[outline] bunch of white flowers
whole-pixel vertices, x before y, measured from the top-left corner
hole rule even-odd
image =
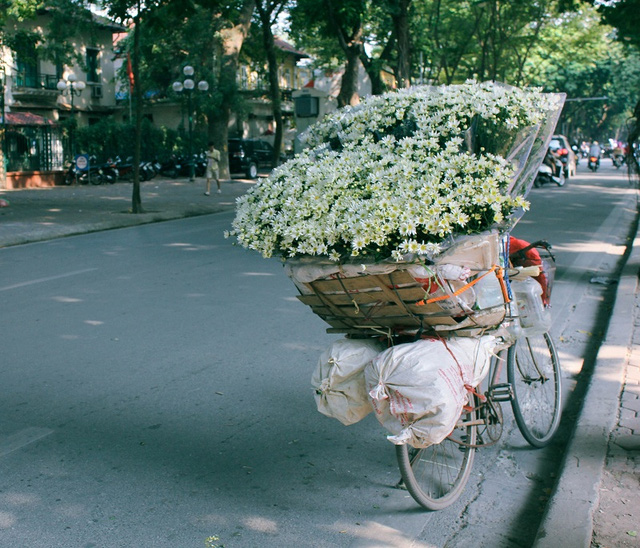
[[[441,87],[417,87],[370,98],[357,107],[338,110],[313,126],[305,137],[308,149],[275,170],[238,201],[237,213],[229,236],[235,236],[240,244],[270,257],[275,254],[290,257],[305,255],[327,256],[336,262],[357,256],[375,260],[393,258],[400,260],[409,253],[430,258],[436,255],[443,240],[452,235],[478,233],[500,223],[516,209],[529,207],[523,196],[508,196],[506,190],[516,171],[504,157],[519,131],[536,126],[542,121],[550,107],[545,95],[536,90],[525,91],[493,84],[470,81],[462,85]]]

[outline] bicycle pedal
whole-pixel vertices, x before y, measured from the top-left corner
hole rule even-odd
[[[514,393],[512,385],[509,383],[502,383],[498,384],[495,384],[490,387],[488,391],[489,398],[495,401],[501,402],[510,401],[514,398]]]

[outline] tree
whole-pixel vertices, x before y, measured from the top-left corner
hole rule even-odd
[[[228,163],[228,150],[227,146],[228,134],[228,126],[233,106],[238,102],[237,76],[239,56],[244,41],[248,34],[251,25],[252,15],[255,8],[255,0],[242,0],[232,12],[227,12],[226,25],[220,32],[221,44],[221,52],[219,70],[218,88],[220,92],[220,99],[219,114],[209,121],[210,134],[217,149],[223,151],[221,160],[221,176],[229,178]]]
[[[576,139],[583,140],[602,139],[603,134],[607,131],[612,112],[604,101],[594,101],[593,98],[615,95],[616,90],[612,88],[612,79],[615,73],[614,61],[618,59],[619,51],[607,36],[611,29],[600,26],[600,16],[589,6],[583,6],[555,18],[542,29],[528,61],[523,68],[523,82],[528,85],[542,87],[545,91],[566,93],[570,100],[565,105],[562,120],[566,132]]]
[[[613,28],[604,24],[598,11],[588,3],[574,5],[572,9],[549,20],[542,29],[523,69],[523,83],[527,85],[540,86],[546,91],[566,92],[568,98],[562,115],[561,124],[564,131],[575,140],[603,140],[614,136],[622,138],[622,131],[637,99],[637,90],[640,86],[638,70],[638,54],[614,40],[615,32]]]
[[[363,41],[364,24],[363,20],[365,4],[359,1],[351,2],[341,2],[337,4],[332,0],[324,0],[322,4],[326,11],[327,23],[333,31],[346,60],[340,91],[337,98],[338,106],[354,105],[359,103],[358,90],[358,63],[364,46]]]
[[[292,33],[297,43],[315,55],[319,60],[320,65],[328,69],[343,67],[343,75],[338,100],[339,106],[359,103],[358,85],[359,67],[363,66],[371,82],[373,95],[383,93],[387,89],[381,75],[385,66],[392,67],[399,86],[406,87],[411,83],[411,53],[410,18],[412,0],[387,0],[379,2],[368,0],[324,0],[320,2],[313,0],[298,0],[290,13]]]
[[[557,13],[556,2],[551,0],[532,2],[528,0],[514,0],[508,3],[501,0],[484,0],[473,2],[460,2],[453,0],[431,0],[416,5],[416,15],[412,20],[412,34],[415,38],[415,51],[427,62],[418,68],[428,81],[450,84],[470,78],[497,80],[517,85],[522,82],[522,71],[541,30]]]
[[[140,189],[140,158],[142,117],[142,105],[143,95],[140,77],[140,39],[141,25],[148,15],[161,4],[151,1],[143,4],[140,0],[102,0],[102,6],[106,8],[111,16],[125,23],[133,21],[133,41],[132,70],[135,135],[135,142],[133,158],[133,177],[131,211],[135,214],[144,212],[142,204]]]
[[[410,14],[409,10],[413,0],[389,0],[389,8],[393,24],[393,31],[396,44],[396,59],[395,70],[398,87],[405,88],[410,86],[411,82],[411,51],[409,25],[410,23]]]
[[[278,165],[282,148],[284,131],[283,122],[282,105],[278,74],[278,62],[273,30],[282,12],[287,6],[287,0],[257,0],[256,5],[262,33],[262,42],[266,55],[268,66],[268,72],[269,88],[275,124],[274,147],[274,156],[273,161],[274,165]]]
[[[458,2],[443,0],[435,0],[418,4],[416,8],[416,16],[412,21],[411,32],[414,37],[414,46],[421,60],[418,69],[421,82],[450,84],[456,81],[463,81],[475,72],[466,59],[473,46],[472,37],[477,34],[483,14],[481,9]]]
[[[142,39],[142,60],[152,88],[162,95],[166,94],[173,81],[180,76],[181,67],[189,63],[197,69],[199,77],[209,81],[211,91],[205,96],[193,95],[196,111],[202,114],[201,119],[207,127],[208,138],[221,153],[220,175],[224,178],[229,176],[227,146],[229,121],[232,111],[239,111],[243,100],[237,86],[237,76],[241,49],[250,29],[256,0],[238,0],[224,3],[211,0],[195,0],[187,5],[177,0],[171,0],[159,9],[155,10]]]
[[[112,15],[123,20],[134,18],[133,42],[129,45],[133,52],[134,94],[136,110],[136,132],[139,136],[143,96],[143,84],[156,91],[164,85],[168,88],[172,80],[178,77],[180,68],[187,63],[195,64],[213,86],[207,101],[201,105],[208,128],[209,138],[222,153],[220,167],[222,177],[229,177],[227,148],[228,128],[231,112],[238,100],[236,80],[239,53],[250,26],[256,0],[238,0],[223,2],[215,0],[157,0],[143,5],[132,0],[102,0]],[[134,175],[133,211],[139,204],[136,189],[138,177]],[[139,155],[139,144],[134,152]],[[167,55],[157,55],[160,50]],[[141,66],[145,67],[143,79]]]
[[[640,0],[619,0],[618,2],[599,5],[599,10],[603,15],[604,21],[617,29],[617,39],[640,52],[640,34],[638,30],[640,26]],[[628,136],[629,150],[627,161],[631,175],[635,175],[637,180],[640,175],[640,167],[637,156],[632,152],[640,146],[640,98],[636,103],[630,120]]]

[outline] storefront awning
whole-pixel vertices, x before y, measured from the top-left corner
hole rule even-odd
[[[53,121],[45,119],[44,117],[28,112],[6,112],[5,115],[4,120],[0,117],[1,121],[8,125],[23,126],[51,126],[56,125]]]

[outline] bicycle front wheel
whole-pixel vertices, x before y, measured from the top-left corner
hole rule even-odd
[[[448,437],[439,444],[435,444],[423,449],[416,449],[409,445],[396,445],[396,452],[398,463],[404,484],[415,501],[427,510],[440,510],[450,505],[457,500],[464,490],[470,474],[474,458],[476,438],[476,425],[464,424],[475,420],[475,411],[463,414],[463,420]]]
[[[525,439],[532,446],[540,448],[549,444],[559,425],[561,414],[561,372],[556,350],[548,333],[521,338],[508,349],[507,368],[508,381],[512,386],[514,395],[511,402],[517,426]]]

